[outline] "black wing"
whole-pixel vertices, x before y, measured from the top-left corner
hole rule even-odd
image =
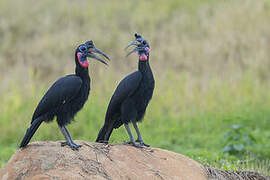
[[[80,77],[73,75],[68,75],[57,80],[48,90],[39,103],[33,115],[31,124],[33,120],[59,106],[59,105],[69,101],[75,96],[76,96],[80,89],[82,84],[82,81]]]
[[[132,73],[127,76],[120,82],[113,95],[110,101],[107,111],[106,116],[106,120],[110,119],[116,111],[118,111],[122,103],[126,98],[130,96],[135,92],[139,85],[141,81],[142,77],[142,75],[140,71],[135,71],[137,72]]]

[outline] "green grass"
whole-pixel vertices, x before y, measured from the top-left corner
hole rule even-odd
[[[52,1],[28,1],[1,0],[0,6],[0,168],[17,149],[18,145],[30,123],[31,117],[35,107],[49,86],[59,77],[74,72],[73,50],[76,45],[90,39],[112,59],[108,68],[98,63],[91,63],[90,69],[92,88],[89,99],[83,110],[78,113],[74,121],[68,128],[74,139],[94,141],[103,122],[107,105],[116,86],[123,77],[137,68],[137,57],[133,56],[126,59],[123,49],[133,38],[133,33],[138,31],[143,34],[150,43],[151,51],[151,64],[155,75],[156,85],[154,95],[144,120],[140,126],[145,142],[158,147],[184,154],[202,163],[228,170],[255,170],[270,175],[270,120],[270,81],[269,70],[270,48],[269,33],[270,3],[266,1],[241,0],[237,1],[195,0],[143,1],[122,1],[118,0],[108,1]],[[42,124],[32,140],[64,140],[55,122],[48,124]],[[126,141],[128,137],[123,127],[113,132],[111,142],[116,143]],[[232,154],[223,152],[225,146],[231,143],[240,151]],[[241,132],[234,133],[235,124],[241,126]],[[247,136],[255,138],[251,141],[246,140]],[[229,140],[225,138],[228,134],[233,137]]]

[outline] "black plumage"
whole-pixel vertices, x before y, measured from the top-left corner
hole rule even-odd
[[[148,104],[152,97],[155,84],[154,78],[150,67],[149,60],[149,54],[150,50],[149,45],[146,40],[143,39],[141,35],[135,33],[135,41],[129,44],[128,47],[132,45],[136,46],[128,55],[134,52],[138,52],[139,58],[138,71],[130,74],[123,79],[118,86],[115,91],[111,99],[106,112],[105,122],[103,126],[99,132],[96,142],[108,142],[111,134],[114,128],[118,128],[124,124],[127,131],[130,137],[130,143],[137,147],[142,147],[143,145],[150,146],[143,142],[140,131],[137,126],[137,122],[142,120],[144,116]],[[135,141],[128,125],[131,121],[138,136],[137,142],[141,143],[139,145]]]
[[[76,150],[81,146],[74,143],[70,135],[65,126],[70,123],[78,111],[82,109],[86,101],[87,101],[90,90],[90,77],[88,71],[88,65],[87,57],[93,58],[102,62],[106,64],[107,63],[92,53],[98,53],[104,56],[109,59],[104,53],[96,48],[95,47],[92,41],[89,41],[84,44],[78,46],[75,52],[75,64],[76,62],[75,74],[65,76],[59,79],[50,87],[41,100],[36,108],[32,117],[31,125],[28,129],[19,147],[25,147],[29,142],[35,132],[43,121],[48,122],[52,121],[55,117],[61,131],[66,138],[66,142],[62,143],[62,145],[68,145],[74,150]]]

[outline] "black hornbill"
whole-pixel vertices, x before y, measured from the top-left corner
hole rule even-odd
[[[133,45],[137,46],[129,52],[127,56],[134,52],[138,52],[139,60],[138,67],[138,71],[130,74],[123,79],[118,86],[115,91],[111,99],[106,112],[105,122],[103,126],[99,132],[96,142],[100,142],[107,143],[114,128],[119,128],[123,124],[124,124],[130,138],[130,142],[128,142],[136,147],[149,146],[149,145],[144,143],[142,139],[141,134],[138,128],[137,123],[143,119],[148,104],[152,97],[153,92],[155,83],[154,79],[149,63],[149,58],[150,48],[148,42],[140,35],[136,33],[135,36],[136,39],[129,44],[126,49]],[[129,123],[132,122],[137,134],[138,138],[135,142],[134,138],[130,130]],[[139,144],[135,143],[139,142]]]
[[[90,89],[90,77],[88,72],[88,68],[89,64],[87,58],[87,57],[95,59],[107,65],[107,63],[93,53],[97,53],[102,55],[109,60],[108,56],[100,50],[95,47],[92,41],[88,41],[84,44],[82,44],[77,47],[75,53],[75,62],[76,66],[75,70],[75,74],[68,75],[57,80],[48,90],[41,100],[36,108],[32,117],[31,126],[27,130],[25,135],[19,147],[25,147],[29,142],[35,132],[43,121],[48,122],[52,121],[56,115],[57,119],[56,120],[61,131],[65,137],[66,141],[60,144],[63,146],[68,145],[71,149],[76,150],[81,146],[74,143],[70,135],[65,126],[65,125],[69,124],[76,114],[84,105],[88,97]]]

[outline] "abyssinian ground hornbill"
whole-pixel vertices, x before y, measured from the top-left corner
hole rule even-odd
[[[107,65],[107,63],[93,53],[97,53],[102,55],[109,60],[108,56],[100,50],[95,47],[92,41],[89,41],[84,44],[79,45],[76,49],[75,54],[75,64],[76,62],[75,74],[65,76],[57,80],[49,89],[43,97],[36,108],[33,115],[30,128],[29,127],[19,147],[25,147],[29,142],[32,137],[40,125],[43,121],[48,122],[52,121],[56,115],[58,125],[66,140],[67,141],[60,144],[63,146],[68,145],[71,149],[76,150],[81,146],[74,143],[70,135],[65,126],[65,125],[69,124],[75,115],[84,105],[88,97],[90,89],[90,77],[88,72],[88,68],[89,64],[87,58],[87,57],[95,59]]]
[[[138,71],[128,75],[122,80],[116,89],[111,99],[106,113],[105,122],[103,126],[99,132],[96,142],[100,142],[107,143],[114,128],[119,128],[123,124],[124,124],[130,138],[130,142],[128,142],[136,147],[149,146],[143,142],[142,137],[137,125],[137,122],[142,120],[149,102],[151,100],[154,88],[155,81],[151,70],[149,62],[149,58],[150,48],[148,42],[144,40],[142,36],[136,33],[135,36],[136,39],[129,44],[126,49],[133,45],[137,46],[129,52],[127,56],[134,52],[138,52],[139,60],[138,67]],[[134,137],[131,132],[129,125],[131,121],[137,133],[138,138],[135,143]]]

